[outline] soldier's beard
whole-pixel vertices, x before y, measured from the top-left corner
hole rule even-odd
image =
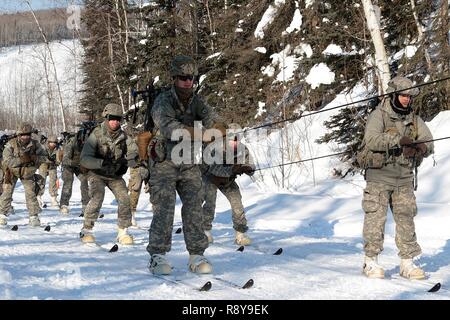
[[[183,105],[187,105],[187,104],[192,96],[194,91],[192,87],[190,88],[182,88],[175,86],[175,90],[180,100],[183,104]]]

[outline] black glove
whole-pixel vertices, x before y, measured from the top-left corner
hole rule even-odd
[[[48,159],[53,162],[56,162],[56,154],[51,154],[53,155],[48,156]]]

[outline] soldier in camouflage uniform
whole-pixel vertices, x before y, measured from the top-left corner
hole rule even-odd
[[[213,126],[215,119],[211,108],[207,105],[195,94],[193,89],[194,77],[198,75],[196,63],[191,57],[183,56],[177,56],[171,63],[170,73],[174,82],[172,88],[162,93],[156,98],[152,111],[152,117],[155,124],[154,135],[149,147],[150,163],[150,197],[154,213],[149,233],[149,242],[147,250],[151,256],[149,268],[152,273],[159,274],[171,274],[171,266],[165,255],[171,248],[173,222],[175,210],[176,196],[177,191],[183,205],[181,210],[186,247],[190,255],[188,266],[191,271],[197,273],[211,273],[213,268],[203,254],[208,245],[208,241],[202,227],[202,215],[201,200],[202,180],[199,165],[182,163],[177,165],[172,158],[172,151],[179,141],[172,141],[172,134],[176,130],[184,130],[191,144],[196,137],[194,133],[194,121],[200,121],[204,127],[209,128]]]
[[[369,278],[384,278],[384,270],[378,263],[377,257],[383,249],[384,232],[387,210],[390,206],[396,225],[396,242],[401,260],[400,267],[400,275],[409,279],[425,279],[425,272],[413,263],[413,259],[422,252],[417,240],[415,231],[414,218],[418,214],[414,192],[414,170],[419,166],[423,159],[433,153],[434,146],[432,142],[423,143],[419,141],[428,141],[433,139],[430,131],[422,119],[414,114],[412,107],[413,97],[417,96],[420,91],[416,88],[409,89],[414,85],[409,79],[402,77],[395,77],[389,82],[388,97],[383,100],[376,110],[371,113],[367,122],[363,142],[365,150],[369,150],[365,176],[367,183],[363,196],[362,205],[365,214],[363,231],[365,256],[363,271]]]
[[[46,147],[44,148],[48,155],[46,162],[42,163],[39,169],[39,173],[42,177],[43,186],[41,187],[37,196],[38,201],[41,205],[43,203],[42,198],[44,194],[46,181],[47,176],[49,176],[49,191],[51,198],[51,206],[59,208],[57,197],[58,193],[57,178],[57,168],[59,164],[57,157],[57,145],[58,141],[56,136],[50,136],[47,141]]]
[[[82,214],[84,214],[85,209],[90,199],[89,192],[88,177],[87,172],[89,171],[80,165],[81,153],[83,147],[86,139],[87,139],[81,130],[64,145],[63,150],[64,150],[62,162],[62,177],[63,183],[60,201],[60,212],[65,215],[69,214],[69,202],[72,195],[72,190],[75,174],[80,181],[82,209]]]
[[[91,198],[85,210],[83,228],[81,231],[81,238],[84,243],[94,242],[95,238],[92,230],[96,221],[98,218],[98,214],[103,202],[105,193],[105,186],[110,189],[118,202],[118,232],[117,239],[120,244],[129,245],[133,244],[133,239],[127,232],[128,227],[131,226],[131,216],[130,199],[127,190],[126,183],[122,177],[127,171],[128,165],[135,166],[135,164],[128,163],[128,159],[132,160],[136,159],[137,147],[133,147],[133,142],[126,139],[131,140],[120,127],[120,123],[123,117],[122,108],[116,104],[108,104],[105,108],[102,115],[106,118],[102,124],[93,130],[83,147],[81,154],[81,165],[89,170],[88,176]]]
[[[137,227],[136,219],[135,219],[137,207],[143,183],[148,179],[149,174],[149,170],[147,164],[143,162],[138,162],[138,165],[130,169],[130,175],[128,187],[130,198],[130,202],[132,214],[132,225]]]
[[[6,217],[10,209],[12,200],[13,190],[19,178],[25,190],[26,204],[29,214],[29,224],[32,226],[40,226],[40,221],[38,215],[41,211],[36,197],[35,182],[35,173],[40,164],[47,160],[47,154],[39,142],[31,138],[31,134],[33,130],[32,126],[27,123],[22,123],[18,128],[17,133],[18,137],[9,141],[6,145],[3,152],[3,166],[5,170],[5,182],[3,186],[4,190],[0,198],[0,225],[6,225],[7,221]]]
[[[254,174],[255,166],[248,149],[242,144],[238,149],[238,141],[236,136],[229,140],[225,140],[224,157],[226,159],[226,148],[232,150],[234,156],[233,163],[202,165],[204,192],[203,217],[203,227],[210,243],[214,242],[211,231],[215,213],[217,193],[217,188],[223,193],[230,203],[232,211],[233,228],[236,230],[235,243],[239,245],[250,245],[251,241],[246,233],[248,229],[247,222],[242,202],[242,198],[238,184],[236,182],[237,175],[244,174],[251,176]]]

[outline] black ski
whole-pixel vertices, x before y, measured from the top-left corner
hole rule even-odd
[[[17,231],[19,230],[19,226],[17,225],[15,225],[9,230],[13,231]],[[48,225],[43,228],[45,230],[43,231],[49,232],[51,231],[51,227],[52,226]]]
[[[183,285],[192,288],[197,291],[204,292],[211,291],[209,290],[212,288],[212,284],[209,280],[200,287],[197,287],[180,279],[176,279],[171,278],[171,275],[164,275],[152,274],[153,276],[157,278],[168,282],[177,285]]]

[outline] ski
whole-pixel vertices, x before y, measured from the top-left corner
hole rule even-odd
[[[99,248],[103,250],[105,250],[111,253],[117,252],[119,249],[118,245],[116,244],[115,244],[109,249],[105,248],[96,242],[89,242],[87,243],[82,243],[85,245],[90,247],[94,247]],[[83,236],[83,235],[80,231],[80,240]]]
[[[254,284],[254,280],[252,279],[247,280],[244,285],[240,285],[236,283],[220,277],[216,276],[214,276],[213,279],[214,279],[221,282],[234,288],[243,289],[250,289]]]
[[[51,226],[49,225],[43,226],[43,225],[39,227],[43,228],[44,231],[49,232],[51,231]],[[17,231],[19,230],[19,226],[17,225],[13,225],[10,230],[13,231]]]
[[[269,254],[277,256],[282,254],[283,252],[283,248],[279,248],[275,251],[268,251],[260,248],[259,246],[253,244],[249,246],[249,247],[254,249],[262,253]],[[245,246],[240,246],[236,251],[242,252],[245,250]]]
[[[390,279],[393,280],[404,281],[409,284],[418,285],[423,287],[428,290],[426,291],[431,293],[435,293],[441,290],[447,290],[442,286],[441,282],[435,282],[428,280],[410,280],[402,277],[398,275],[391,275]]]
[[[204,292],[210,291],[212,287],[212,283],[209,281],[206,282],[200,287],[195,286],[187,282],[185,282],[181,279],[174,278],[176,279],[171,278],[171,275],[165,275],[152,274],[153,276],[157,278],[168,282],[177,285],[183,285],[191,288],[197,291]]]

